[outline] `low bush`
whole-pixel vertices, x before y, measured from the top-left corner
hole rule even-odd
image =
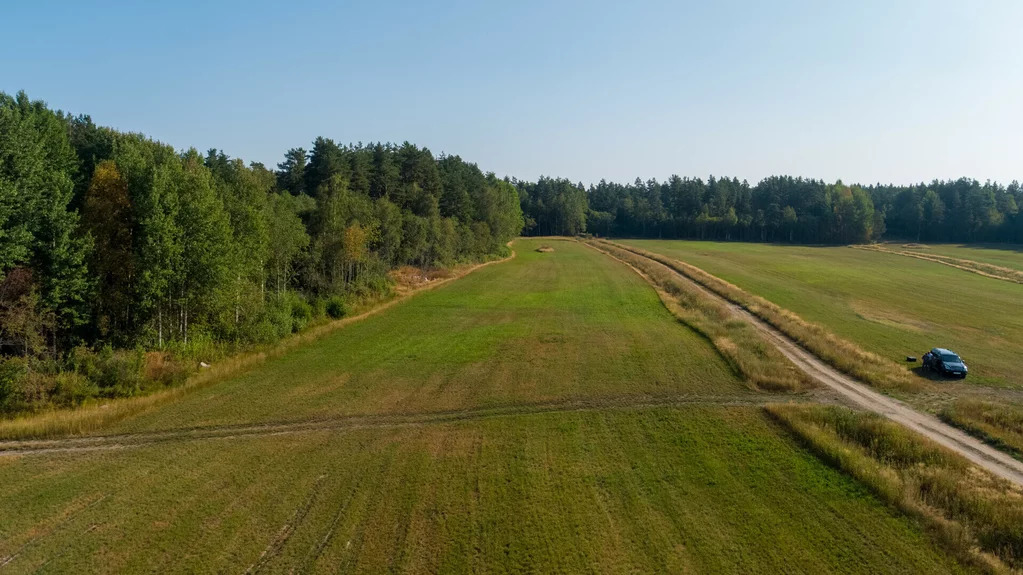
[[[344,298],[337,296],[333,296],[326,300],[325,305],[325,309],[326,315],[332,319],[340,319],[347,315],[348,311],[347,304]]]
[[[89,399],[96,397],[99,393],[99,387],[82,374],[68,371],[57,374],[54,380],[54,387],[51,399],[52,403],[60,407],[74,407],[80,405]]]

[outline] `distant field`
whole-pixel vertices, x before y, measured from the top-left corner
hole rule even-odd
[[[286,572],[760,572],[933,573],[965,571],[917,523],[884,504],[857,482],[820,461],[755,405],[643,405],[673,399],[731,404],[779,398],[751,390],[727,368],[707,342],[673,319],[650,288],[623,265],[577,243],[556,242],[554,253],[536,254],[537,242],[521,241],[514,246],[519,256],[422,295],[260,366],[242,377],[202,390],[121,425],[120,431],[175,430],[200,425],[248,424],[365,414],[393,418],[377,426],[200,440],[172,437],[159,444],[120,449],[0,457],[0,571],[13,573]],[[427,413],[450,413],[456,421],[432,422],[412,419]],[[478,410],[503,406],[535,410],[496,415]]]
[[[1019,369],[1023,351],[1023,286],[913,258],[841,247],[816,247],[683,241],[631,240],[623,242],[685,261],[826,327],[868,350],[899,361],[907,355],[919,356],[934,346],[944,346],[961,353],[972,371],[966,382],[1023,388],[1023,370]]]
[[[982,246],[950,244],[913,244],[893,243],[888,246],[895,249],[922,253],[947,256],[1000,266],[1023,271],[1023,245],[1008,244],[1002,245],[992,244],[988,246]]]

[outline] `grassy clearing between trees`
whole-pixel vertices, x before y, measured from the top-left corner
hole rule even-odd
[[[296,572],[613,572],[969,572],[927,536],[916,520],[895,512],[850,478],[822,463],[774,426],[758,408],[708,407],[680,409],[658,408],[522,415],[436,425],[181,443],[139,449],[55,457],[34,456],[0,460],[0,496],[5,502],[4,522],[0,523],[0,561],[9,572],[221,572],[225,571]]]
[[[673,318],[646,282],[623,264],[577,242],[554,242],[555,253],[537,253],[537,242],[520,241],[515,259],[491,266],[259,363],[242,375],[203,388],[111,427],[110,431],[178,430],[194,426],[296,420],[347,414],[378,414],[395,418],[392,425],[181,441],[96,451],[0,456],[0,564],[5,572],[386,572],[892,572],[975,572],[977,567],[948,552],[925,528],[926,523],[887,504],[859,482],[818,459],[757,406],[642,406],[659,398],[688,398],[727,403],[779,397],[755,391],[738,378],[705,339]],[[587,409],[500,413],[480,411],[488,406],[527,406],[555,400],[590,402]],[[430,413],[467,414],[458,421],[399,421]]]
[[[483,268],[441,288],[417,295],[366,321],[354,323],[262,363],[260,367],[110,428],[110,432],[134,432],[175,428],[311,420],[362,415],[444,412],[585,399],[647,398],[652,399],[699,395],[740,397],[752,392],[700,336],[672,319],[646,283],[621,264],[576,242],[545,239],[557,252],[537,253],[538,241],[520,241],[515,244],[516,259]]]
[[[732,366],[757,388],[772,391],[800,391],[814,386],[812,379],[786,359],[774,346],[769,343],[747,322],[736,319],[724,305],[680,281],[669,267],[607,242],[593,242],[593,246],[632,267],[653,285],[667,308],[681,321],[705,336]]]
[[[825,459],[871,488],[877,495],[912,516],[920,518],[946,547],[962,559],[996,571],[1023,567],[1023,489],[982,472],[958,455],[878,415],[851,411],[845,408],[804,404],[768,406],[765,410],[792,431]]]
[[[839,247],[816,247],[681,241],[629,240],[622,243],[684,261],[773,303],[884,359],[885,364],[901,362],[906,355],[920,356],[935,345],[953,349],[962,356],[970,367],[970,376],[958,387],[975,388],[977,384],[999,387],[1022,388],[1023,380],[1019,359],[1023,354],[1023,286],[957,270],[947,266],[903,256]],[[928,383],[923,377],[912,377],[906,368],[899,368],[921,384]],[[953,389],[953,384],[939,383],[945,389]]]

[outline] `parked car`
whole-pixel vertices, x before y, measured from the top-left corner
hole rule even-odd
[[[934,348],[923,356],[922,361],[924,369],[933,371],[945,376],[965,378],[968,372],[967,366],[958,355],[950,350],[942,348]]]

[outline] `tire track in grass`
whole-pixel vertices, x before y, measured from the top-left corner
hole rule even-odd
[[[318,477],[304,503],[296,509],[289,521],[284,524],[258,558],[243,574],[252,575],[258,573],[270,563],[282,550],[296,530],[301,526],[313,505],[322,487],[327,475],[323,474]]]
[[[85,536],[99,528],[104,523],[95,523],[91,525],[77,537],[73,537],[55,554],[42,563],[33,573],[41,573],[46,566],[55,560],[63,556],[80,538]]]
[[[693,394],[666,396],[653,396],[616,397],[594,400],[569,400],[530,404],[515,404],[502,407],[399,414],[348,416],[315,420],[246,425],[209,426],[166,431],[73,438],[56,440],[33,440],[0,442],[0,457],[21,455],[120,450],[165,443],[214,439],[230,439],[258,436],[269,436],[322,431],[405,427],[544,413],[596,411],[610,409],[630,409],[694,405],[755,406],[790,401],[800,396],[792,394],[761,393],[748,396],[705,396]]]
[[[110,493],[106,493],[82,507],[76,510],[72,511],[50,529],[36,535],[24,543],[10,555],[5,557],[0,557],[0,569],[2,569],[19,557],[24,551],[37,542],[44,538],[49,536],[65,527],[76,517],[97,505],[109,497]]]
[[[719,300],[731,310],[734,316],[750,323],[766,336],[771,343],[797,366],[815,379],[838,393],[854,406],[877,413],[905,426],[958,453],[985,470],[1019,485],[1023,485],[1023,463],[956,428],[942,422],[936,417],[917,411],[903,402],[880,393],[840,371],[807,350],[776,328],[744,308],[672,269],[680,281],[688,282],[693,288]]]
[[[996,265],[955,257],[936,254],[921,253],[894,249],[879,245],[853,245],[852,248],[857,249],[904,256],[940,264],[993,279],[1001,280],[1019,284],[1023,284],[1023,271]]]

